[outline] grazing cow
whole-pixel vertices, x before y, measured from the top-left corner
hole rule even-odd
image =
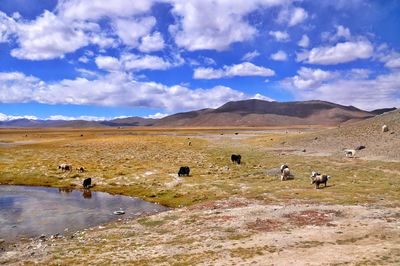
[[[188,146],[191,146],[192,142],[190,140],[188,143]]]
[[[187,166],[183,166],[182,168],[181,166],[178,172],[178,176],[180,177],[181,176],[189,176],[190,170],[191,169]]]
[[[71,171],[72,169],[72,165],[68,164],[63,163],[65,164],[60,164],[58,167],[58,169],[61,169],[63,171]]]
[[[91,180],[92,182],[91,178],[86,178],[88,179],[84,179],[83,183],[83,187],[86,188],[90,188],[91,186]]]
[[[237,154],[236,156],[236,154],[232,154],[231,157],[231,161],[234,163],[240,164],[241,162],[241,155]]]
[[[352,149],[345,149],[344,152],[346,157],[354,157],[356,153],[356,150]]]
[[[290,174],[290,170],[287,164],[286,163],[282,165],[281,165],[280,169],[281,173],[281,181],[287,180],[288,179],[292,177],[291,172]]]
[[[85,168],[84,167],[80,167],[75,169],[77,170],[77,171],[81,173],[85,172]]]
[[[318,189],[320,184],[324,184],[326,188],[327,185],[327,182],[330,178],[330,176],[326,175],[322,175],[316,172],[312,172],[311,177],[311,184],[315,184],[315,188]]]
[[[287,168],[289,168],[287,164],[286,163],[282,165],[281,164],[280,170],[282,174],[283,172],[283,170]]]
[[[290,172],[290,169],[288,168],[284,168],[282,172],[281,179],[281,181],[283,181],[291,178],[292,176]]]
[[[382,132],[388,132],[389,130],[388,126],[387,125],[383,125],[382,128]]]

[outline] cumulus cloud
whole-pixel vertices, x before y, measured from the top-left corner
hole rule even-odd
[[[291,82],[293,86],[297,88],[302,89],[314,88],[321,85],[324,82],[332,79],[336,77],[337,75],[336,73],[319,69],[315,69],[302,67],[298,72],[298,75],[295,76],[291,78]]]
[[[8,17],[5,13],[0,11],[0,43],[7,42],[9,41],[11,35],[15,30],[16,24],[16,20],[15,22],[14,18]]]
[[[334,33],[326,32],[322,32],[321,35],[322,39],[326,41],[335,42],[339,40],[344,40],[348,41],[352,39],[352,36],[349,28],[347,28],[341,25],[337,25],[339,26],[336,26],[336,32]]]
[[[350,62],[360,59],[365,59],[370,58],[373,54],[373,48],[372,44],[368,41],[359,41],[355,42],[347,42],[339,43],[334,46],[325,46],[313,48],[313,49],[304,53],[299,54],[297,58],[299,61],[303,61],[309,64],[331,65]]]
[[[193,78],[198,79],[216,79],[225,77],[244,76],[262,76],[267,77],[275,75],[274,71],[268,68],[257,66],[249,62],[245,62],[243,63],[229,66],[225,66],[221,69],[207,68],[199,68],[195,69],[194,73]]]
[[[259,56],[261,54],[256,50],[254,50],[254,51],[246,53],[242,58],[242,61],[250,61]]]
[[[120,70],[121,66],[121,65],[118,59],[114,57],[108,56],[99,56],[95,58],[95,62],[97,66],[99,69],[103,69],[109,71],[115,71]]]
[[[270,31],[269,34],[270,36],[274,37],[276,41],[281,42],[287,42],[291,39],[290,38],[289,34],[285,31]]]
[[[75,51],[76,50],[87,45],[89,41],[83,30],[66,23],[60,20],[53,13],[46,11],[35,20],[31,22],[22,22],[17,24],[15,34],[18,36],[17,40],[19,47],[12,50],[10,55],[21,59],[40,60],[61,57],[66,53]]]
[[[146,17],[138,19],[126,19],[126,18],[114,20],[115,31],[120,38],[123,42],[125,44],[132,47],[137,47],[140,45],[139,40],[140,38],[149,34],[156,23],[156,19],[151,16],[150,17]]]
[[[256,28],[252,26],[245,20],[245,16],[260,8],[265,8],[279,5],[289,2],[285,0],[265,0],[237,1],[213,0],[197,0],[193,1],[179,0],[171,0],[173,4],[172,12],[176,18],[176,24],[170,26],[170,32],[174,37],[177,45],[191,51],[207,49],[219,50],[219,51],[227,49],[232,43],[245,41],[252,39],[257,32]]]
[[[149,0],[143,0],[139,1],[135,0],[115,0],[111,1],[103,0],[92,1],[82,0],[63,0],[65,1],[60,1],[56,9],[60,13],[63,18],[70,20],[97,20],[106,17],[129,17],[135,15],[142,14],[149,11],[155,1]]]
[[[119,58],[108,56],[100,56],[96,57],[95,61],[98,68],[112,72],[113,71],[118,71],[122,70],[126,71],[155,70],[164,70],[181,65],[185,62],[179,55],[175,55],[171,60],[166,60],[160,57],[151,55],[138,55],[126,53]]]
[[[358,75],[354,76],[343,73],[337,73],[316,69],[302,68],[297,75],[284,81],[283,85],[293,93],[298,100],[305,100],[318,99],[335,102],[345,105],[352,105],[362,109],[369,110],[388,107],[400,106],[400,97],[398,86],[400,79],[400,72],[396,72],[379,75],[374,78],[368,78],[365,74],[366,70],[363,69],[364,75]],[[355,70],[356,73],[361,71]]]
[[[308,18],[308,13],[302,8],[294,8],[291,14],[288,24],[290,26],[294,26],[302,22]]]
[[[278,61],[286,61],[287,59],[287,54],[283,51],[281,50],[273,54],[272,53],[270,58],[273,60]]]
[[[299,46],[305,48],[307,48],[309,45],[310,41],[308,36],[306,35],[302,35],[302,37],[298,43]]]
[[[145,116],[144,118],[156,119],[160,119],[169,115],[169,114],[157,112],[157,113],[150,115]]]
[[[164,40],[160,32],[156,32],[151,35],[147,35],[143,37],[142,36],[140,47],[139,45],[139,50],[143,52],[151,52],[158,51],[163,49],[165,44],[164,41]]]
[[[200,88],[192,89],[182,85],[168,86],[154,82],[140,82],[133,79],[131,75],[123,72],[112,72],[94,79],[79,78],[73,79],[66,79],[56,82],[50,83],[46,83],[34,77],[25,75],[18,72],[0,72],[0,102],[7,103],[20,102],[36,102],[48,104],[98,105],[99,106],[122,106],[156,108],[163,109],[168,111],[189,110],[211,107],[217,107],[229,101],[241,100],[251,98],[255,95],[248,95],[244,93],[225,86],[217,86],[207,89]]]

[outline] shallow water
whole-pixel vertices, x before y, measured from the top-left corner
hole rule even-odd
[[[59,233],[66,234],[122,218],[133,217],[168,210],[163,206],[147,202],[137,198],[116,195],[100,192],[92,192],[88,190],[75,190],[40,187],[14,186],[0,185],[0,238],[10,241],[23,237],[35,237],[43,234],[47,235]],[[125,211],[125,215],[114,215],[113,212],[121,209]]]

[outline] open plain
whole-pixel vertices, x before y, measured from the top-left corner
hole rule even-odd
[[[400,261],[400,165],[397,142],[393,141],[389,153],[382,152],[388,147],[375,142],[373,151],[369,141],[366,150],[352,158],[345,157],[341,150],[360,144],[356,136],[343,136],[346,132],[350,135],[361,133],[350,129],[357,127],[357,123],[337,128],[307,127],[271,128],[107,128],[71,129],[0,129],[0,184],[81,188],[83,179],[91,177],[94,184],[93,190],[138,197],[170,207],[170,211],[135,219],[126,219],[63,236],[19,240],[12,244],[3,244],[0,254],[0,263],[13,264],[97,264],[127,263],[139,265],[192,265],[196,264],[241,265],[397,265]],[[327,188],[316,189],[310,182],[311,170],[331,175]],[[376,119],[390,119],[384,115],[359,122],[360,127],[367,123],[372,137],[382,134]],[[294,178],[286,181],[280,181],[279,166],[284,163],[289,165]],[[387,138],[397,138],[398,113],[388,114],[396,119]],[[177,173],[180,166],[190,166],[190,176],[178,177]],[[242,165],[233,164],[230,160],[231,154],[242,154]],[[62,172],[57,166],[62,163],[72,163],[73,171]],[[332,141],[334,135],[347,140],[344,147]],[[74,168],[84,166],[86,171],[80,174]],[[380,141],[387,144],[386,135]],[[338,129],[343,135],[337,135]]]

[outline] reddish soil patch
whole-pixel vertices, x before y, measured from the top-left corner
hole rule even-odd
[[[297,212],[291,213],[284,216],[284,217],[289,219],[289,222],[294,224],[298,226],[314,225],[319,226],[326,225],[330,225],[329,221],[330,222],[331,222],[335,216],[339,216],[341,212],[335,211],[327,211],[305,210],[307,211]]]
[[[223,222],[231,220],[235,217],[233,216],[223,215],[221,216],[214,216],[207,219],[208,220],[219,222]]]
[[[267,219],[261,219],[257,218],[256,221],[252,222],[247,224],[248,229],[265,232],[275,231],[280,230],[283,223],[283,222],[277,220]]]

